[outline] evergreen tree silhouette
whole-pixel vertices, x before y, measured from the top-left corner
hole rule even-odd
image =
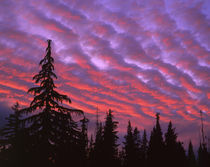
[[[147,136],[145,128],[143,134],[142,138],[142,142],[141,147],[140,146],[141,151],[142,163],[141,161],[142,167],[146,167],[147,160],[148,148],[148,143]]]
[[[151,133],[149,142],[148,155],[148,166],[150,167],[159,166],[163,167],[164,165],[164,158],[165,154],[164,149],[165,151],[163,138],[162,135],[162,131],[159,122],[159,113],[157,113],[156,116],[156,124]]]
[[[24,143],[24,134],[23,127],[21,123],[21,115],[19,111],[19,104],[17,101],[16,104],[13,106],[12,107],[13,113],[11,114],[6,118],[7,122],[7,123],[3,129],[1,129],[0,135],[2,139],[0,142],[2,146],[4,146],[5,149],[2,152],[3,155],[4,153],[4,165],[8,167],[13,167],[24,166],[24,155],[26,155]]]
[[[172,127],[172,123],[170,120],[167,131],[165,134],[165,165],[168,166],[175,167],[180,166],[187,165],[186,162],[186,158],[184,148],[182,146],[181,142],[177,141],[177,135],[175,131],[175,128]]]
[[[31,166],[39,166],[52,167],[55,162],[55,147],[58,146],[61,136],[58,134],[70,133],[69,129],[71,130],[75,124],[71,117],[71,113],[81,114],[83,113],[81,110],[73,109],[65,107],[62,103],[64,101],[71,103],[70,98],[57,92],[55,89],[54,79],[58,79],[56,75],[53,71],[54,71],[54,60],[51,54],[51,40],[48,40],[48,46],[46,50],[46,54],[44,58],[40,62],[41,67],[41,71],[33,77],[33,80],[40,85],[29,89],[28,92],[34,95],[34,98],[28,107],[20,110],[21,113],[29,115],[24,121],[26,124],[30,135],[31,151]],[[70,126],[72,128],[63,129]],[[69,125],[70,122],[72,125]]]
[[[125,142],[123,143],[124,145],[124,155],[125,153],[124,162],[124,166],[127,167],[135,165],[134,162],[135,164],[134,158],[135,160],[135,146],[133,132],[131,125],[131,123],[129,120],[127,128],[127,133],[124,138],[125,138]]]
[[[81,130],[79,140],[80,152],[81,162],[81,166],[83,167],[87,166],[87,162],[88,150],[88,131],[87,124],[89,121],[85,116],[80,122],[82,123],[81,128]]]
[[[125,138],[124,147],[124,155],[125,153],[124,160],[124,166],[127,167],[132,167],[139,166],[141,161],[141,152],[140,147],[141,143],[140,138],[140,134],[137,128],[136,127],[133,131],[132,128],[130,121],[128,122],[127,133],[124,138]]]
[[[99,123],[97,123],[96,129],[96,133],[95,142],[93,148],[93,150],[91,154],[90,164],[91,164],[90,166],[96,167],[101,165],[102,162],[104,158],[103,155],[104,157],[103,150],[104,144],[103,131],[103,127],[101,122]]]
[[[93,163],[94,157],[93,159],[94,155],[94,143],[93,136],[91,133],[90,142],[89,140],[88,154],[88,167],[93,167],[94,166]]]
[[[210,165],[210,153],[208,153],[207,148],[205,143],[200,143],[200,145],[198,151],[198,166],[201,167],[209,167]]]
[[[117,166],[124,167],[125,165],[125,151],[123,147],[121,150],[120,148],[118,155],[119,161],[119,165]]]
[[[117,139],[118,141],[117,130],[116,132],[118,122],[114,121],[113,119],[113,115],[111,110],[108,111],[105,121],[103,136],[103,156],[102,155],[103,160],[101,165],[105,167],[110,166],[115,166],[119,165],[118,156],[118,148]]]
[[[135,127],[133,133],[135,148],[135,153],[136,157],[135,159],[136,163],[135,161],[136,166],[140,166],[139,165],[142,161],[142,154],[141,147],[142,143],[141,139],[140,132],[137,127]]]
[[[183,142],[178,141],[177,144],[177,152],[178,152],[176,156],[177,156],[176,160],[178,165],[181,166],[179,165],[186,166],[188,165],[187,161],[186,152],[183,146]]]
[[[194,153],[193,146],[190,140],[188,148],[188,153],[187,157],[188,161],[188,166],[191,167],[196,167],[197,166],[196,161],[195,154]]]
[[[70,113],[67,113],[68,117],[63,117],[66,115],[57,118],[62,118],[56,121],[58,123],[57,127],[59,127],[59,128],[56,132],[57,135],[55,139],[55,154],[56,152],[55,159],[55,165],[58,167],[62,166],[63,167],[68,167],[70,162],[72,166],[74,166],[78,164],[78,166],[81,166],[81,162],[80,149],[81,151],[80,144],[80,132],[77,124],[71,117]]]

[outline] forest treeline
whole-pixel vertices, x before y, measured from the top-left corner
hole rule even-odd
[[[54,72],[54,60],[51,54],[51,40],[48,40],[48,45],[45,56],[40,62],[41,70],[33,78],[37,86],[28,90],[34,97],[29,106],[25,108],[21,108],[17,102],[12,108],[13,113],[8,116],[6,125],[0,131],[0,167],[156,167],[210,167],[210,154],[205,143],[201,142],[199,147],[197,157],[195,154],[192,143],[190,142],[187,150],[184,149],[182,142],[178,141],[176,133],[171,121],[169,122],[167,131],[163,134],[160,124],[160,116],[158,112],[156,115],[156,123],[149,136],[145,129],[141,134],[137,127],[132,127],[131,121],[128,121],[127,132],[124,137],[124,141],[120,147],[119,143],[119,139],[117,130],[118,122],[114,120],[113,111],[109,110],[106,115],[104,123],[96,121],[95,134],[88,137],[88,120],[82,110],[67,107],[63,102],[71,103],[71,99],[65,95],[61,94],[55,90],[56,87],[53,80],[58,78]],[[74,114],[81,118],[78,122],[73,119]]]

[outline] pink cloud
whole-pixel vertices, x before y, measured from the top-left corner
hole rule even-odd
[[[155,113],[160,111],[164,124],[170,120],[174,121],[180,131],[185,125],[189,128],[185,130],[188,135],[195,136],[190,125],[194,125],[198,128],[199,110],[205,111],[205,125],[209,125],[210,119],[209,101],[210,79],[209,39],[207,37],[209,33],[209,18],[202,3],[195,1],[189,4],[181,1],[174,2],[153,0],[147,1],[127,1],[123,3],[119,1],[87,0],[83,2],[70,0],[59,1],[42,1],[23,1],[19,3],[13,1],[0,8],[1,23],[0,32],[0,101],[10,101],[11,104],[17,100],[24,106],[28,105],[32,97],[25,93],[33,84],[32,78],[40,69],[38,64],[44,54],[47,39],[51,38],[53,42],[52,53],[55,59],[55,71],[58,77],[56,84],[61,93],[69,95],[72,100],[72,107],[79,108],[94,116],[97,107],[104,113],[110,108],[114,110],[116,118],[121,122],[120,132],[127,126],[127,120],[131,119],[133,123],[142,129],[145,128],[149,129],[153,126]],[[180,133],[184,140],[188,140],[184,133]]]

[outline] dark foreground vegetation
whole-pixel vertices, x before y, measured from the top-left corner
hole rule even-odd
[[[171,122],[169,122],[167,132],[163,135],[159,121],[160,117],[158,113],[156,115],[156,124],[152,130],[149,139],[145,129],[140,136],[140,131],[136,127],[132,127],[131,122],[128,122],[127,131],[121,148],[118,143],[118,139],[117,130],[118,122],[114,121],[112,110],[108,110],[104,123],[96,121],[95,135],[91,135],[90,140],[88,137],[88,120],[84,115],[83,111],[77,109],[69,108],[62,104],[64,102],[71,103],[70,98],[55,91],[54,81],[57,77],[54,72],[54,61],[51,55],[51,41],[48,39],[48,46],[46,50],[46,56],[40,61],[41,71],[32,78],[38,86],[31,88],[28,92],[34,95],[33,99],[28,108],[20,108],[19,103],[15,104],[12,108],[14,112],[7,117],[7,123],[4,128],[0,130],[0,167],[113,167],[188,167],[210,167],[210,154],[207,150],[205,142],[201,142],[198,152],[198,156],[195,155],[191,141],[187,151],[183,148],[183,143],[177,140],[177,135]],[[82,119],[79,121],[75,121],[72,116],[76,114]]]

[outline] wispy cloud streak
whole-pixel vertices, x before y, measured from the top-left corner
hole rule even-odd
[[[30,0],[17,1],[13,0],[2,0],[0,8],[0,102],[6,102],[9,107],[17,100],[23,105],[27,105],[32,97],[25,92],[34,84],[31,79],[34,74],[38,72],[38,62],[43,57],[47,38],[53,39],[53,55],[55,59],[56,73],[59,79],[56,83],[60,91],[69,95],[73,102],[71,106],[83,109],[86,113],[95,114],[97,106],[102,113],[110,108],[114,110],[117,118],[123,122],[120,126],[121,132],[128,119],[133,120],[135,124],[141,128],[152,128],[155,112],[160,112],[165,125],[170,119],[177,125],[183,139],[188,140],[183,131],[190,136],[198,139],[199,127],[199,110],[204,111],[205,123],[209,133],[210,121],[210,43],[209,39],[210,33],[210,9],[206,7],[208,2],[196,0],[190,1],[138,0],[128,0],[124,2],[117,0],[42,0],[38,1]],[[196,127],[197,131],[190,130],[190,126]]]

